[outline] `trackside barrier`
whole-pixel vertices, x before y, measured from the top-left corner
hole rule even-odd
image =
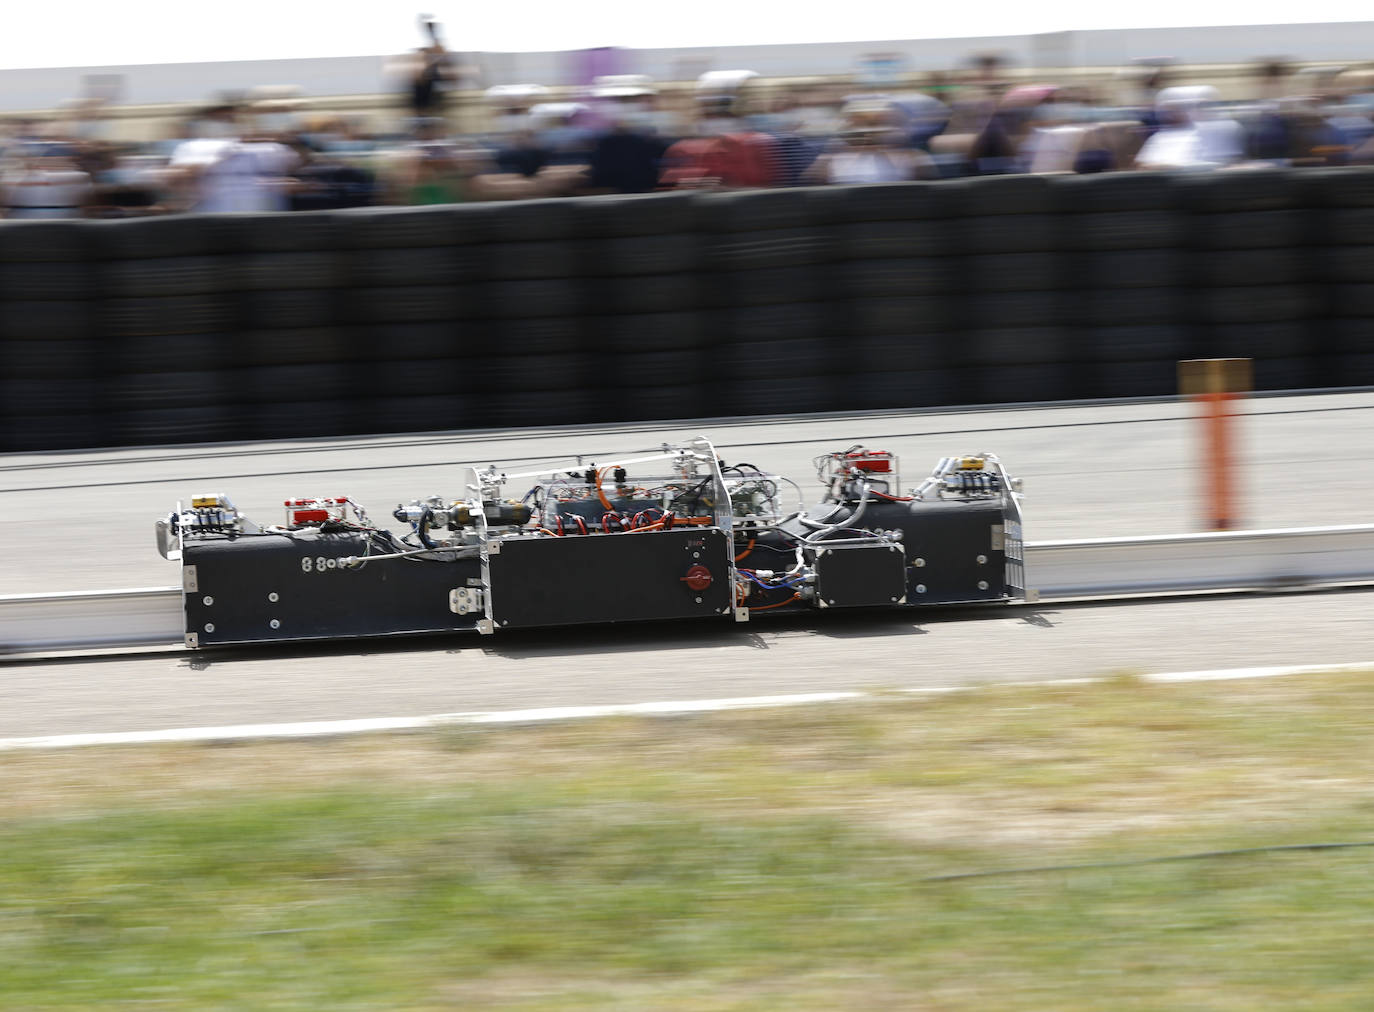
[[[1024,548],[1029,601],[1146,596],[1226,590],[1283,590],[1374,583],[1374,524],[1336,527],[1243,531],[1026,543]],[[80,649],[116,649],[136,646],[179,647],[184,641],[183,592],[179,587],[32,595],[0,595],[0,655]]]
[[[1374,169],[1254,170],[1196,175],[1003,176],[951,181],[718,193],[680,193],[292,214],[189,215],[124,221],[0,221],[0,451],[519,425],[559,425],[710,416],[1172,394],[1180,358],[1251,358],[1257,390],[1374,384]]]

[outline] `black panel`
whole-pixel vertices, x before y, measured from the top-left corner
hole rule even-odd
[[[449,611],[449,591],[479,577],[480,568],[476,558],[449,562],[396,559],[370,562],[358,568],[339,568],[338,558],[364,554],[364,539],[355,535],[343,534],[296,540],[272,535],[186,544],[183,565],[194,568],[195,590],[185,592],[186,632],[197,635],[199,646],[240,642],[359,637],[472,629],[480,615],[457,616]]]
[[[901,548],[895,545],[879,547],[857,546],[850,547],[820,548],[807,553],[816,570],[816,604],[820,607],[845,607],[890,606],[900,604],[906,593],[905,557]]]
[[[946,500],[908,503],[899,522],[890,522],[885,509],[865,515],[865,523],[874,526],[898,526],[904,531],[907,569],[908,604],[915,605],[998,600],[1006,599],[1005,572],[1005,534],[1001,498],[970,501]]]
[[[721,530],[689,529],[654,532],[551,538],[505,540],[491,559],[493,617],[497,626],[515,628],[588,623],[681,618],[726,614],[730,609],[729,540]],[[692,566],[704,566],[711,575],[710,586],[694,591],[684,580]]]

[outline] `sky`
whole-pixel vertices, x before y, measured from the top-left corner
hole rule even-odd
[[[75,0],[49,6],[31,1],[8,3],[0,25],[0,69],[376,55],[400,52],[420,43],[417,16],[421,10],[441,20],[447,45],[458,51],[547,51],[609,46],[640,48],[912,39],[1021,34],[1072,30],[1374,20],[1370,6],[1348,0],[1317,0],[1285,5],[1225,0],[1159,0],[1143,5],[1080,0],[994,1],[937,4],[884,0],[855,5],[839,0],[798,0],[786,4],[771,0],[689,0],[673,3],[632,0],[526,0],[522,3],[431,2],[409,15],[400,5],[342,0],[329,4],[250,0],[213,5],[157,0]]]

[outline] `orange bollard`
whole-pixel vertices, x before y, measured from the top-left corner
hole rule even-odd
[[[1229,403],[1234,395],[1227,393],[1209,393],[1198,396],[1203,406],[1206,435],[1208,471],[1211,479],[1207,486],[1207,517],[1211,530],[1236,529],[1235,511],[1231,430]]]
[[[1212,530],[1232,530],[1240,526],[1236,492],[1233,428],[1234,404],[1238,396],[1251,388],[1252,363],[1250,359],[1181,360],[1178,369],[1180,393],[1199,404],[1203,429],[1205,481],[1205,526]]]

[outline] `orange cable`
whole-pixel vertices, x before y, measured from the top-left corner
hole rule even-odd
[[[756,607],[749,607],[749,611],[767,610],[772,608],[776,608],[793,602],[800,599],[800,594],[793,593],[793,596],[783,601],[772,604]]]
[[[603,493],[601,486],[601,478],[605,471],[610,469],[615,466],[614,464],[598,469],[595,473],[594,490],[598,498],[604,507],[609,511],[614,512],[615,508]]]

